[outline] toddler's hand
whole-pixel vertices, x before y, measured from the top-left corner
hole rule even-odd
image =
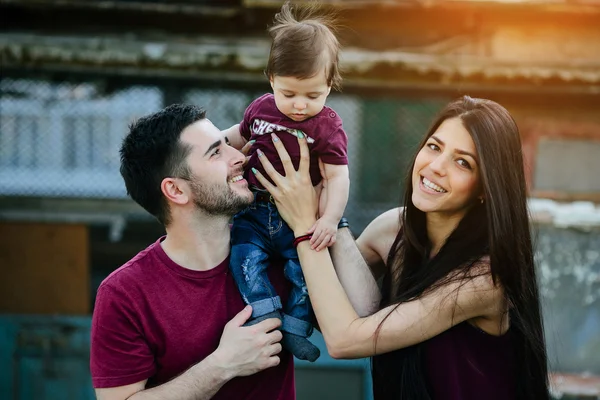
[[[333,220],[327,216],[323,216],[317,220],[313,226],[308,233],[312,233],[312,237],[310,241],[312,249],[319,251],[334,244],[336,241],[336,237],[338,221]]]

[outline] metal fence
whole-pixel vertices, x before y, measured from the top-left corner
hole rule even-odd
[[[126,199],[126,192],[120,175],[118,149],[130,122],[174,102],[190,103],[200,105],[207,109],[207,117],[218,127],[224,129],[240,121],[247,105],[262,92],[257,90],[218,90],[191,85],[183,87],[173,94],[172,87],[134,85],[111,89],[102,81],[92,80],[81,82],[57,82],[4,78],[0,82],[0,196],[18,196]],[[351,176],[351,194],[346,214],[354,219],[355,226],[360,229],[378,213],[397,204],[401,194],[401,185],[408,162],[418,141],[443,101],[427,99],[369,98],[343,94],[331,94],[327,103],[341,115],[349,140],[349,153]]]

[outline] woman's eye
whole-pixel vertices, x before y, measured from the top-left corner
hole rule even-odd
[[[213,155],[217,155],[221,154],[221,151],[218,147],[213,153]]]
[[[469,163],[465,160],[464,159],[460,159],[456,161],[461,165],[461,166],[466,168],[471,169],[471,167]]]
[[[435,151],[439,150],[439,146],[437,146],[437,145],[433,143],[430,143],[426,145],[431,149]]]

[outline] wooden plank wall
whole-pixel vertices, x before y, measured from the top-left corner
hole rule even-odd
[[[0,222],[0,313],[23,314],[52,314],[75,315],[90,314],[89,255],[88,229],[86,225],[7,222]]]

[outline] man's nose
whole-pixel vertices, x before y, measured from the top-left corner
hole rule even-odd
[[[227,146],[232,152],[231,157],[231,161],[232,165],[237,165],[235,164],[243,163],[245,160],[245,155],[240,151],[231,146]]]

